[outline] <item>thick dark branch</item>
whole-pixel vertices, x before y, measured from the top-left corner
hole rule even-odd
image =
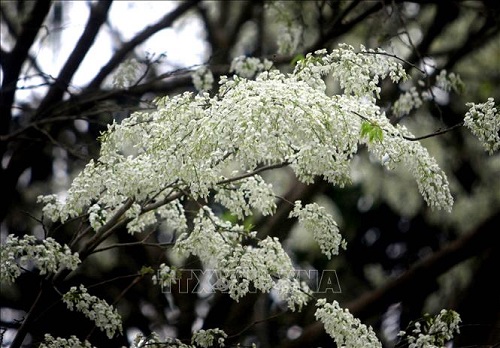
[[[333,39],[351,30],[355,26],[363,21],[368,17],[374,13],[375,13],[383,8],[383,3],[376,1],[374,5],[370,7],[365,11],[355,18],[345,23],[341,23],[341,19],[356,6],[350,6],[336,22],[336,24],[330,27],[323,37],[319,39],[319,40],[305,51],[309,52],[313,52],[320,49],[325,48],[326,44]],[[357,5],[356,0],[354,3]]]
[[[423,58],[421,57],[427,55],[432,43],[436,40],[446,27],[454,21],[459,16],[459,11],[458,7],[455,3],[442,1],[442,3],[438,2],[436,3],[437,9],[432,23],[426,32],[422,40],[413,51],[411,56],[407,59],[409,63],[414,63]],[[402,18],[401,19],[402,25],[406,28],[406,24]]]
[[[491,42],[494,37],[499,35],[500,31],[500,26],[497,19],[490,17],[488,17],[482,26],[477,31],[472,33],[468,36],[467,41],[453,52],[450,56],[447,62],[443,68],[447,70],[452,70],[455,65],[462,59],[466,56],[475,52],[481,47],[486,44]]]
[[[474,231],[452,242],[429,257],[417,263],[405,273],[378,289],[368,292],[344,306],[349,309],[352,314],[362,320],[382,312],[391,304],[410,298],[422,290],[420,285],[425,283],[430,279],[434,279],[458,264],[474,256],[481,254],[490,247],[497,246],[500,242],[500,236],[497,232],[497,228],[500,224],[500,215],[496,214]],[[302,336],[295,340],[284,343],[281,348],[312,346],[326,335],[321,322],[315,322],[307,327],[303,332]]]
[[[34,41],[50,9],[51,1],[43,0],[38,0],[34,6],[26,22],[23,23],[22,30],[14,47],[10,53],[3,55],[2,64],[3,77],[2,88],[0,95],[0,134],[7,134],[12,116],[12,106],[16,90],[15,87],[23,64],[28,56],[28,52]],[[3,145],[0,149],[0,158],[5,150]]]
[[[262,6],[261,1],[252,0],[245,3],[245,7],[242,8],[236,21],[234,26],[231,31],[231,35],[229,37],[228,47],[233,47],[236,43],[240,30],[244,24],[248,21],[252,19],[253,10],[255,6]]]
[[[197,6],[197,11],[199,14],[204,24],[205,29],[206,33],[206,38],[211,48],[217,47],[218,45],[217,35],[216,35],[214,26],[212,25],[212,21],[211,21],[206,8],[201,4]]]
[[[172,12],[168,14],[155,24],[147,27],[133,38],[122,46],[99,72],[93,80],[88,84],[87,89],[93,90],[99,88],[104,80],[126,57],[134,48],[159,31],[172,25],[177,19],[200,1],[201,0],[190,0],[180,5]]]
[[[39,113],[34,117],[39,118],[45,116],[52,105],[61,100],[73,76],[88,52],[93,44],[98,33],[102,25],[106,20],[109,9],[112,3],[110,0],[105,1],[101,1],[92,7],[90,15],[84,31],[71,54],[67,60],[56,80],[56,82],[50,89],[45,97],[42,101],[39,107]]]

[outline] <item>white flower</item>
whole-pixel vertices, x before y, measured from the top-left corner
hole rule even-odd
[[[259,211],[264,215],[270,215],[275,211],[276,207],[274,199],[275,196],[271,185],[265,182],[260,175],[255,175],[255,176],[247,178],[234,185],[228,185],[221,188],[214,197],[216,201],[222,204],[240,219],[252,215],[252,209],[255,209]]]
[[[290,217],[297,217],[300,223],[308,232],[312,233],[314,238],[319,245],[323,253],[330,259],[332,255],[337,255],[339,252],[339,247],[346,248],[346,243],[341,235],[337,224],[331,215],[326,212],[324,207],[322,207],[315,203],[308,204],[303,207],[300,201],[296,201],[293,211],[290,213]]]
[[[367,347],[374,348],[382,346],[371,327],[363,324],[348,311],[348,309],[342,309],[336,300],[331,303],[327,303],[325,299],[318,299],[316,306],[318,307],[315,313],[316,319],[321,321],[325,325],[325,330],[335,341],[338,347],[351,347],[356,348]]]
[[[85,315],[88,319],[92,320],[99,329],[105,333],[111,339],[117,333],[122,334],[122,323],[121,318],[116,309],[102,300],[94,296],[89,295],[86,288],[82,285],[79,288],[71,287],[69,291],[63,295],[63,301],[69,309],[73,311],[75,309]]]
[[[265,4],[270,8],[268,12],[271,17],[273,22],[279,23],[278,35],[277,40],[279,54],[292,54],[296,51],[302,38],[303,30],[303,25],[297,19],[303,9],[301,2],[295,2],[289,3],[281,1],[274,1]]]
[[[464,125],[471,130],[471,131],[481,142],[484,148],[490,155],[499,150],[500,148],[500,138],[499,134],[500,130],[500,115],[495,106],[495,102],[493,98],[488,98],[487,102],[478,104],[472,103],[465,104],[470,108],[466,114],[464,120]]]
[[[200,330],[193,333],[191,341],[192,343],[200,346],[206,348],[212,347],[215,342],[217,347],[225,347],[224,340],[229,336],[222,330],[215,328],[216,329]]]
[[[154,284],[159,284],[163,287],[169,287],[173,284],[176,284],[178,278],[177,271],[176,269],[162,263],[159,267],[157,275],[153,275],[152,280]]]
[[[67,339],[58,337],[56,338],[52,337],[49,333],[44,335],[44,341],[37,347],[42,348],[95,348],[87,341],[82,342],[75,336],[71,336]]]
[[[183,348],[196,348],[195,346],[182,343],[180,340],[172,338],[167,338],[162,341],[158,334],[153,332],[149,335],[144,337],[143,333],[136,335],[130,348],[137,348],[160,347]]]
[[[22,274],[22,268],[33,266],[40,270],[40,274],[56,273],[62,267],[72,270],[76,269],[81,261],[80,260],[77,253],[72,253],[70,249],[67,245],[62,246],[52,238],[49,237],[39,242],[34,236],[26,235],[21,238],[12,235],[8,235],[5,243],[0,246],[0,258],[2,261],[0,265],[0,274],[2,274],[2,281],[9,283],[13,283],[18,276]]]
[[[460,93],[464,90],[465,86],[461,79],[459,75],[452,73],[448,74],[446,70],[442,70],[439,75],[436,76],[436,86],[440,88],[446,92],[453,90],[458,93]]]
[[[230,68],[230,72],[234,72],[239,76],[245,78],[253,78],[258,73],[265,71],[270,70],[272,66],[272,62],[266,59],[262,60],[262,61],[258,58],[252,57],[238,56],[232,60]]]
[[[211,90],[213,86],[214,80],[214,78],[212,72],[206,66],[202,66],[196,70],[191,74],[192,78],[193,84],[197,91],[200,92],[205,92]]]
[[[401,117],[409,114],[413,109],[417,109],[422,106],[423,102],[420,96],[415,87],[411,87],[410,90],[400,95],[399,99],[394,103],[393,108],[393,112],[396,117]]]
[[[141,66],[139,62],[134,58],[125,61],[119,66],[117,70],[114,74],[112,83],[114,87],[119,88],[126,88],[130,87],[135,83],[136,83],[142,72]]]
[[[444,348],[446,343],[452,339],[456,333],[460,333],[459,325],[461,321],[460,316],[455,311],[442,309],[436,316],[425,315],[422,321],[418,321],[413,324],[413,329],[409,332],[401,331],[398,336],[407,341],[409,348],[427,348],[429,347]]]

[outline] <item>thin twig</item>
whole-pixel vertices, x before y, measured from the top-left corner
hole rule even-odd
[[[225,179],[218,182],[216,183],[219,185],[225,184],[240,180],[249,177],[253,176],[261,172],[273,169],[281,168],[286,166],[290,164],[289,162],[285,161],[286,162],[265,166],[261,167],[254,170],[254,171],[243,174],[230,178]]]
[[[416,137],[410,137],[404,136],[402,137],[406,140],[412,141],[416,141],[433,137],[439,135],[444,134],[455,129],[462,127],[465,124],[462,122],[455,125],[445,129],[440,129],[433,133],[422,136]]]

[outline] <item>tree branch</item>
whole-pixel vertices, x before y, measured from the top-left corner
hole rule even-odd
[[[86,88],[86,90],[94,90],[100,87],[105,78],[124,60],[128,53],[132,51],[135,47],[143,42],[157,32],[172,25],[174,21],[199,2],[201,0],[190,0],[181,4],[173,11],[165,16],[155,24],[147,27],[133,38],[122,46],[99,72]]]
[[[281,168],[286,166],[290,164],[287,162],[282,162],[284,163],[280,163],[272,165],[265,166],[258,168],[251,172],[243,174],[233,177],[222,180],[216,183],[219,185],[229,183],[243,179],[249,177],[251,177],[261,172],[268,170],[280,168]]]
[[[425,139],[444,134],[451,131],[461,127],[465,124],[462,122],[455,125],[445,129],[440,129],[433,133],[422,136],[416,137],[410,137],[404,136],[402,137],[406,140],[412,141],[416,141]]]
[[[341,23],[341,19],[345,17],[348,13],[354,9],[358,3],[358,1],[354,1],[343,13],[335,23],[337,24],[331,26],[329,30],[315,43],[311,47],[306,50],[306,52],[314,52],[325,47],[327,42],[340,35],[349,31],[355,26],[366,19],[367,17],[383,8],[383,2],[378,1],[372,6],[355,18],[350,21],[345,23]]]
[[[28,56],[28,53],[49,11],[51,5],[51,1],[43,0],[38,0],[34,6],[26,22],[23,24],[21,32],[12,51],[2,58],[2,68],[3,73],[2,92],[0,95],[0,134],[7,134],[12,116],[12,106],[16,90],[12,87],[16,85],[23,64]],[[2,157],[7,145],[0,144],[0,157]]]
[[[80,37],[74,49],[61,70],[55,84],[51,87],[40,104],[37,114],[34,118],[41,118],[47,114],[52,109],[54,104],[62,99],[67,87],[78,68],[93,44],[100,29],[106,20],[112,1],[113,0],[105,0],[97,3],[92,9],[84,31]]]

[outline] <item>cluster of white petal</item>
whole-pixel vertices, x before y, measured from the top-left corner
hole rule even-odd
[[[297,310],[301,310],[303,306],[307,304],[311,298],[312,294],[312,291],[305,282],[300,281],[297,279],[279,279],[276,283],[273,289],[277,292],[278,295],[281,300],[286,302],[289,309],[293,311]]]
[[[296,201],[294,209],[290,214],[290,217],[297,217],[300,223],[307,231],[311,233],[325,255],[330,259],[332,255],[337,255],[341,246],[344,250],[346,247],[346,241],[343,239],[336,222],[331,215],[326,212],[325,208],[315,203],[308,204],[303,207],[300,201]]]
[[[175,247],[177,251],[185,255],[192,254],[198,256],[203,263],[209,267],[216,270],[219,277],[219,286],[227,291],[233,299],[237,300],[249,292],[251,284],[257,289],[263,292],[268,292],[272,290],[280,279],[288,284],[288,295],[293,295],[286,298],[289,302],[291,309],[296,305],[301,307],[305,302],[301,288],[294,278],[294,268],[288,255],[283,249],[281,244],[277,238],[268,237],[260,241],[254,246],[241,244],[242,237],[255,235],[245,232],[243,226],[231,224],[216,217],[208,207],[204,207],[193,221],[194,227],[190,234],[185,233],[180,236]],[[280,286],[284,289],[285,284],[280,282]]]
[[[288,3],[280,1],[274,1],[265,3],[268,9],[267,13],[271,16],[273,22],[279,23],[278,36],[277,34],[278,54],[290,54],[294,53],[302,40],[303,26],[297,19],[303,9],[301,2]]]
[[[464,90],[465,86],[459,75],[453,73],[449,73],[445,70],[441,70],[439,74],[436,77],[436,87],[440,88],[445,91],[448,92],[452,90],[456,92],[460,92]]]
[[[44,335],[44,341],[37,347],[42,348],[94,348],[88,341],[81,342],[76,336],[71,336],[67,339],[58,337],[56,338],[52,337],[49,333]]]
[[[471,131],[481,142],[485,150],[490,154],[500,149],[500,138],[499,134],[500,130],[500,116],[495,106],[495,102],[493,98],[488,98],[487,102],[478,104],[472,103],[465,104],[470,108],[466,114],[464,120],[464,125],[471,130]]]
[[[202,92],[208,91],[212,89],[214,81],[214,78],[212,72],[205,66],[201,66],[201,67],[195,70],[192,74],[192,78],[193,84],[197,91]]]
[[[421,193],[430,206],[450,210],[453,202],[446,177],[420,142],[404,139],[412,135],[403,127],[391,125],[376,103],[382,79],[389,78],[396,82],[407,77],[402,66],[384,52],[363,49],[358,52],[345,44],[331,53],[320,51],[299,61],[293,73],[285,74],[275,70],[257,72],[268,68],[267,64],[240,59],[238,64],[254,64],[246,70],[259,73],[253,80],[236,75],[231,78],[222,77],[217,95],[185,93],[174,97],[157,98],[154,112],[136,112],[120,124],[114,123],[103,136],[100,157],[90,162],[74,181],[63,203],[53,196],[41,197],[45,215],[55,222],[88,213],[91,226],[99,233],[124,206],[129,208],[124,214],[129,232],[140,232],[164,219],[181,234],[176,243],[176,249],[182,253],[197,255],[206,266],[217,269],[222,284],[236,301],[249,292],[251,285],[264,293],[275,289],[287,299],[290,308],[301,307],[307,300],[306,292],[293,276],[294,270],[290,259],[277,239],[271,238],[253,242],[256,233],[246,231],[244,227],[221,220],[205,205],[194,218],[192,232],[187,232],[186,214],[178,197],[189,197],[202,202],[212,197],[241,219],[257,211],[264,215],[273,214],[275,209],[275,196],[271,187],[257,173],[267,166],[271,168],[289,165],[300,180],[309,184],[319,176],[340,188],[351,181],[350,164],[361,143],[390,169],[400,164],[408,168],[416,180]],[[329,257],[337,253],[343,242],[334,220],[315,204],[303,207],[299,203],[292,214],[310,229],[322,250]],[[333,96],[326,95],[323,78],[328,73],[337,79],[345,93]],[[330,305],[318,309],[317,315],[326,320],[326,314],[336,309]],[[227,175],[236,164],[238,170]],[[361,138],[362,126],[367,136]],[[173,276],[165,269],[166,278]]]
[[[122,334],[122,324],[121,317],[115,308],[114,308],[103,300],[89,294],[84,286],[80,284],[80,287],[71,287],[70,290],[63,295],[63,301],[69,309],[73,311],[75,309],[85,315],[88,319],[92,320],[101,331],[105,332],[108,338],[112,338],[117,333]]]
[[[230,71],[241,77],[246,78],[253,78],[258,73],[265,71],[270,70],[272,66],[272,62],[266,59],[261,61],[259,58],[253,57],[238,56],[232,60],[230,67]]]
[[[264,181],[260,175],[254,175],[256,176],[246,178],[237,184],[233,184],[221,187],[213,198],[228,209],[240,219],[252,215],[252,209],[255,209],[263,214],[264,216],[272,214],[275,210],[276,206],[274,199],[274,193],[272,189],[272,186]]]
[[[329,54],[322,52],[308,56],[298,64],[293,74],[285,75],[276,70],[261,72],[254,81],[236,76],[222,79],[218,96],[183,94],[172,98],[166,97],[158,99],[156,112],[137,112],[119,124],[112,124],[102,138],[101,156],[97,161],[91,161],[73,183],[64,203],[48,202],[44,211],[53,220],[65,220],[83,213],[91,207],[91,222],[95,229],[101,227],[127,199],[132,199],[139,204],[160,202],[174,192],[187,192],[195,198],[208,196],[209,192],[226,189],[228,180],[223,174],[230,163],[240,163],[242,173],[248,173],[262,165],[289,164],[301,181],[311,183],[316,176],[322,176],[331,183],[342,186],[350,182],[349,162],[357,151],[362,117],[384,122],[384,118],[374,100],[374,96],[378,95],[380,79],[390,76],[395,82],[406,76],[400,65],[380,52],[362,49],[359,53],[349,46],[343,46]],[[392,159],[399,157],[409,162],[426,200],[434,206],[450,206],[445,177],[421,145],[417,142],[403,141],[399,130],[385,121],[384,128],[384,140],[380,146],[371,146],[376,152],[390,153]],[[327,97],[322,88],[313,87],[325,73],[330,73],[339,80],[347,94]],[[132,231],[139,231],[154,221],[157,211],[153,210],[130,227]],[[241,195],[235,194],[240,203],[233,203],[238,215],[249,213],[248,207],[242,206]],[[272,204],[261,201],[257,203],[265,213],[272,213]],[[147,213],[142,209],[134,209],[135,217]],[[433,190],[435,182],[444,184]],[[262,198],[262,193],[248,196]],[[261,183],[252,188],[265,187]],[[220,199],[228,194],[219,194]]]
[[[317,301],[317,309],[314,316],[323,323],[325,327],[325,331],[333,338],[339,347],[368,347],[373,348],[378,347],[382,348],[382,345],[376,336],[372,328],[363,324],[350,313],[348,309],[342,309],[336,300],[331,303],[327,303],[325,299],[321,299]]]
[[[134,58],[125,61],[119,66],[117,70],[113,75],[113,79],[112,84],[117,88],[126,88],[130,87],[137,82],[140,76],[141,70],[141,64]]]
[[[425,315],[423,322],[415,322],[414,327],[410,333],[403,331],[399,333],[399,336],[406,340],[409,348],[444,348],[449,341],[453,338],[455,334],[460,332],[459,326],[461,322],[459,314],[452,310],[447,310],[443,309],[435,316]]]
[[[395,116],[399,118],[409,114],[412,110],[417,109],[422,106],[423,102],[421,97],[416,88],[417,87],[411,87],[408,91],[400,95],[399,99],[393,104],[392,111]]]
[[[141,333],[137,334],[134,339],[132,343],[131,348],[137,348],[158,347],[181,348],[195,348],[194,346],[183,343],[179,339],[169,338],[162,340],[156,332],[152,332],[149,336],[145,336]]]
[[[169,287],[173,284],[177,283],[178,276],[177,271],[178,270],[163,263],[159,266],[157,275],[152,275],[152,280],[154,284],[159,284],[163,287]]]
[[[5,241],[0,247],[0,259],[2,260],[0,267],[1,280],[7,283],[13,283],[17,277],[21,275],[23,269],[28,269],[33,266],[37,268],[41,274],[55,273],[62,267],[73,270],[78,267],[80,260],[77,253],[72,253],[70,249],[67,245],[63,246],[50,237],[40,241],[31,235],[26,235],[21,238],[10,234]]]
[[[372,101],[376,96],[378,99],[381,89],[379,83],[388,76],[393,82],[397,82],[403,79],[407,79],[408,75],[401,65],[394,60],[383,57],[386,53],[380,49],[376,50],[364,48],[362,45],[357,53],[352,46],[344,44],[340,44],[338,49],[334,49],[330,54],[325,49],[317,51],[313,54],[307,54],[304,60],[299,61],[294,70],[294,75],[306,81],[311,85],[324,91],[325,85],[321,77],[330,74],[334,76],[344,90],[344,94],[362,97],[369,97]]]
[[[193,333],[191,341],[193,345],[194,344],[201,347],[208,348],[214,346],[214,340],[217,347],[225,347],[224,340],[228,337],[226,333],[221,329],[215,328],[216,329],[200,330]]]
[[[367,141],[366,143],[370,152],[376,156],[380,161],[384,165],[389,169],[393,169],[397,166],[403,166],[412,174],[416,181],[420,192],[427,204],[434,208],[451,211],[453,204],[453,198],[450,193],[449,184],[445,173],[440,169],[435,158],[430,155],[426,148],[416,141],[408,140],[414,137],[404,126],[398,125],[395,127],[390,124],[388,118],[382,116],[374,117],[369,121],[375,124],[383,130],[383,137],[381,141]]]

